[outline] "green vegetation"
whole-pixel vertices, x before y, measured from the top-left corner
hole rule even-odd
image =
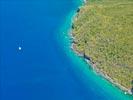
[[[75,51],[86,53],[84,54],[88,56],[92,59],[92,61],[96,63],[98,69],[105,74],[106,74],[110,77],[116,82],[120,84],[128,89],[132,89],[133,73],[133,0],[89,0],[91,1],[87,1],[86,6],[82,7],[80,11],[75,19],[73,27],[74,46]]]

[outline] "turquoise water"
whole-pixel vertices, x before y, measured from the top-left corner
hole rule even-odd
[[[75,13],[81,2],[77,0],[1,0],[0,3],[0,100],[132,100],[132,97],[126,95],[107,81],[102,78],[89,68],[89,65],[86,64],[83,59],[79,58],[70,48],[71,42],[70,37],[68,34],[70,31],[72,18]]]

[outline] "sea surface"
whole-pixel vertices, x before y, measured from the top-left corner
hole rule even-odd
[[[125,94],[119,89],[107,81],[103,78],[96,74],[84,60],[76,55],[70,48],[71,44],[71,40],[69,32],[71,32],[70,27],[71,29],[72,19],[73,19],[77,9],[82,3],[78,0],[0,0],[0,100],[133,100],[131,96]]]

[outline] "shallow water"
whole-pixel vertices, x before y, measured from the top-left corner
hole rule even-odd
[[[90,100],[131,100],[132,98],[128,96],[105,80],[94,73],[85,62],[74,53],[70,48],[70,43],[68,33],[71,23],[71,19],[76,10],[80,3],[79,1],[73,0],[1,0],[0,3],[0,56],[0,68],[1,74],[0,81],[0,94],[1,100]]]

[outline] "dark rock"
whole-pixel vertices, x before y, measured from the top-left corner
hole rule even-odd
[[[83,57],[88,60],[91,61],[91,58],[84,53]]]
[[[131,89],[131,93],[133,94],[133,86]]]
[[[80,12],[80,8],[78,8],[77,11],[78,14]]]
[[[74,29],[74,24],[72,24],[72,29]]]
[[[133,81],[132,79],[131,83],[132,85],[131,92],[133,95]]]

